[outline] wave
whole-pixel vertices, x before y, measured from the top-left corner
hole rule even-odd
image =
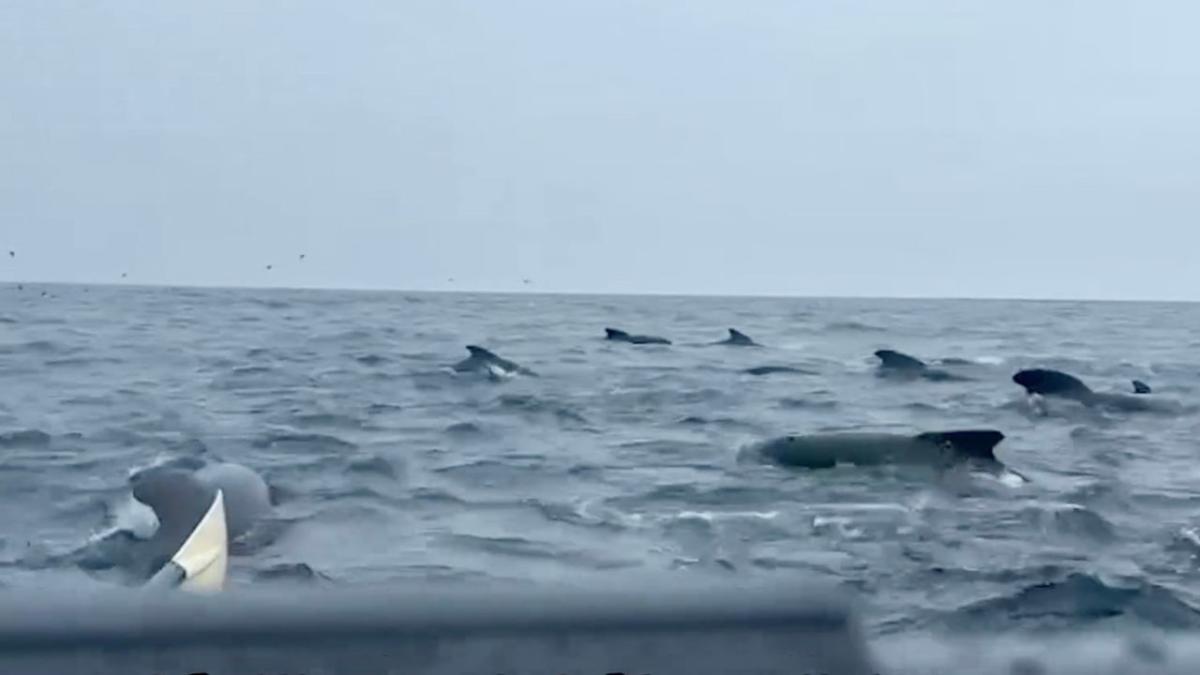
[[[0,433],[0,447],[5,448],[43,448],[47,447],[51,444],[52,438],[49,434],[43,431],[35,429],[29,429],[10,432]]]
[[[482,428],[477,424],[470,422],[459,422],[447,426],[444,431],[451,436],[476,436],[484,433]]]
[[[393,479],[397,478],[398,472],[394,464],[387,459],[379,456],[371,456],[351,461],[347,466],[348,471],[354,473],[361,473],[381,476]]]
[[[362,429],[365,425],[364,421],[354,416],[334,413],[306,413],[293,416],[292,420],[297,426],[306,427],[328,427],[350,429]]]
[[[1164,629],[1200,629],[1200,612],[1165,587],[1141,580],[1136,580],[1120,586],[1108,583],[1090,574],[1073,573],[1060,580],[1039,583],[1025,587],[1012,594],[979,601],[953,611],[938,622],[946,627],[966,631],[1021,628],[1043,630],[1076,629],[1081,626],[1116,620]]]
[[[331,577],[315,570],[306,563],[278,563],[265,568],[254,571],[254,578],[256,582],[293,582],[314,583],[329,582],[333,581]]]
[[[857,321],[850,320],[848,321],[837,321],[829,323],[825,327],[825,331],[836,332],[862,332],[871,333],[886,332],[885,328]]]
[[[779,400],[778,407],[786,409],[800,409],[829,410],[837,408],[839,404],[838,402],[829,400],[819,400],[803,399],[792,397],[786,397]]]
[[[497,401],[497,407],[502,410],[519,412],[524,414],[543,415],[551,416],[561,423],[587,425],[588,421],[582,414],[570,407],[554,401],[545,400],[533,395],[506,394],[499,397]]]
[[[52,354],[63,353],[69,349],[60,343],[47,340],[34,340],[28,342],[12,344],[0,344],[0,353],[19,355],[20,354]]]
[[[292,449],[304,451],[314,451],[341,452],[357,449],[357,445],[336,436],[321,434],[285,433],[277,433],[256,439],[252,443],[253,447],[268,449]]]

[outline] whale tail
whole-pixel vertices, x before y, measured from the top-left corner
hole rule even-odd
[[[997,461],[994,452],[996,447],[1005,437],[1002,432],[994,430],[955,430],[953,431],[929,432],[918,435],[918,439],[929,441],[939,444],[947,444],[963,456],[975,459]]]
[[[606,338],[611,340],[622,339],[628,339],[629,335],[627,332],[612,328],[605,328]]]
[[[1076,377],[1059,371],[1047,369],[1027,369],[1017,373],[1011,378],[1015,383],[1023,387],[1030,394],[1053,395],[1076,397],[1084,397],[1092,394],[1091,389]]]
[[[1133,387],[1136,394],[1148,394],[1152,393],[1151,387],[1143,381],[1134,379],[1132,382]]]
[[[874,352],[874,355],[881,360],[882,366],[886,368],[907,369],[924,369],[927,367],[925,363],[919,359],[897,351],[889,349],[882,349]]]

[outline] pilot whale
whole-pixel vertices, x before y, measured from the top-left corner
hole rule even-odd
[[[611,328],[605,328],[606,340],[636,344],[659,344],[668,345],[673,344],[668,339],[656,336],[630,334],[622,330]]]
[[[273,510],[270,488],[258,473],[243,465],[223,462],[207,463],[189,457],[133,471],[129,478],[130,494],[136,502],[151,509],[157,522],[150,537],[140,537],[128,529],[117,529],[68,556],[79,566],[91,570],[118,569],[136,582],[145,582],[176,553],[211,507],[218,490],[222,495],[225,525],[228,542],[242,539]]]
[[[1037,401],[1037,397],[1067,400],[1077,402],[1089,408],[1122,412],[1144,412],[1177,413],[1182,411],[1182,406],[1178,402],[1159,399],[1150,394],[1148,386],[1141,392],[1135,382],[1135,393],[1101,392],[1093,390],[1076,377],[1061,371],[1050,369],[1035,368],[1022,370],[1013,375],[1012,380],[1025,389],[1026,393]]]
[[[467,345],[466,348],[469,353],[469,357],[457,363],[452,367],[455,372],[462,373],[483,373],[494,379],[509,377],[519,374],[530,376],[535,376],[536,374],[512,361],[500,357],[486,348],[474,345]]]
[[[965,381],[970,379],[944,370],[933,368],[921,360],[901,352],[889,349],[882,349],[874,352],[875,356],[881,360],[877,373],[881,377],[903,379],[923,379],[931,381]]]
[[[839,464],[863,466],[884,464],[919,465],[944,468],[967,463],[993,470],[1005,469],[995,455],[995,447],[1005,438],[1003,433],[988,429],[923,432],[913,435],[859,432],[783,436],[752,444],[742,450],[739,460],[754,460],[782,466],[815,469],[831,468]]]

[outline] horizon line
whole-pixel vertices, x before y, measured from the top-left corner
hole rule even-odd
[[[1004,296],[900,295],[893,296],[861,294],[810,295],[786,293],[746,293],[666,292],[658,291],[640,292],[618,291],[611,292],[564,290],[536,290],[524,289],[502,290],[481,290],[465,288],[424,288],[284,285],[244,285],[169,283],[33,281],[0,280],[0,285],[12,286],[29,285],[68,287],[101,287],[108,288],[255,291],[284,291],[393,293],[461,295],[628,297],[735,299],[855,300],[912,300],[945,301],[1122,303],[1161,304],[1197,304],[1200,299],[1126,298],[1086,298],[1062,296],[1030,297]]]

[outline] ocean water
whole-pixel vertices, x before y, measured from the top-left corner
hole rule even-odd
[[[869,636],[1127,626],[1200,628],[1200,472],[1197,415],[1104,414],[1078,409],[1039,417],[1009,377],[1022,366],[1067,369],[1098,389],[1129,390],[1131,378],[1145,379],[1160,397],[1200,402],[1200,306],[1182,304],[511,295],[0,285],[0,587],[121,583],[67,555],[106,530],[145,527],[128,503],[129,471],[171,457],[210,457],[246,463],[262,472],[279,496],[267,537],[231,558],[231,584],[351,584],[402,579],[484,579],[520,585],[652,569],[721,579],[741,575],[826,581],[857,593]],[[886,467],[802,471],[738,463],[739,447],[774,435],[837,430],[919,431],[983,427],[1007,434],[996,455],[1031,481],[1020,486],[965,472]],[[897,382],[876,378],[873,351],[886,346],[931,360],[963,359],[969,382]],[[500,382],[448,371],[470,344],[482,345],[539,373]],[[602,340],[605,326],[670,337],[673,346],[638,346]],[[734,326],[766,345],[762,350],[713,346]],[[803,371],[753,377],[745,368],[786,365]]]

